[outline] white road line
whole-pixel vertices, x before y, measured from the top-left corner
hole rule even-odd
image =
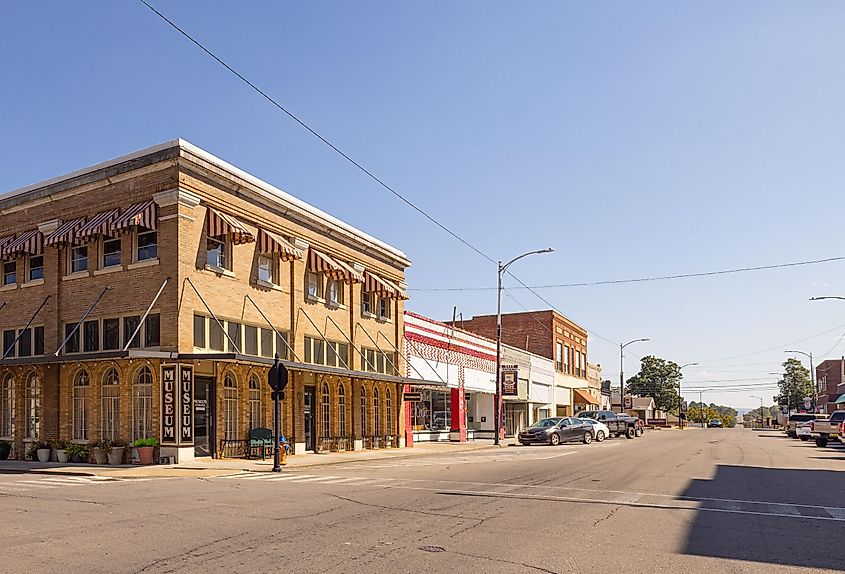
[[[575,451],[569,451],[559,454],[557,454],[549,456],[536,458],[530,460],[547,460],[551,459],[558,458],[568,455],[575,454]]]
[[[829,508],[831,507],[825,509],[827,513],[833,517],[838,518],[845,520],[845,508]]]
[[[40,482],[45,483],[55,484],[69,486],[80,486],[83,484],[75,480],[69,480],[56,477],[58,478],[44,478],[40,479]],[[93,484],[89,482],[88,484]]]
[[[800,511],[794,506],[786,504],[776,503],[766,505],[772,508],[777,508],[776,512],[788,515],[795,516],[801,516]]]
[[[30,487],[42,488],[46,488],[50,489],[58,487],[58,485],[52,484],[46,484],[41,481],[29,480],[24,480],[22,481],[17,481],[16,484],[25,484],[30,485]]]
[[[332,476],[315,476],[307,478],[301,477],[297,482],[322,482],[340,477]]]
[[[276,476],[268,478],[267,481],[271,481],[275,482],[278,481],[297,480],[302,477],[298,475],[284,475],[282,476]],[[225,478],[232,478],[230,477],[222,477]]]

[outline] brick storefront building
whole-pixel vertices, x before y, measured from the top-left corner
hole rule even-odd
[[[0,439],[13,441],[15,456],[21,457],[29,441],[58,439],[82,442],[156,437],[171,444],[160,451],[179,459],[236,452],[251,428],[272,426],[272,405],[266,375],[275,353],[285,361],[292,375],[283,406],[283,431],[297,451],[399,446],[404,441],[403,352],[404,271],[411,261],[399,251],[180,139],[0,196],[0,325],[3,358],[0,362]],[[171,396],[161,373],[177,373],[191,383],[193,396]],[[175,418],[162,417],[162,390],[181,407]]]
[[[842,374],[845,370],[845,359],[838,359],[834,360],[828,359],[816,366],[816,380],[817,384],[816,405],[817,412],[829,414],[837,409],[837,400],[845,391],[845,390],[840,391],[842,385],[845,381]]]
[[[598,406],[600,400],[589,393],[587,349],[587,333],[585,329],[553,310],[536,311],[502,314],[502,342],[516,348],[524,350],[552,360],[556,371],[555,376],[554,401],[557,416],[568,416],[574,414],[576,404]],[[462,328],[485,337],[496,340],[496,315],[482,315],[460,323]]]

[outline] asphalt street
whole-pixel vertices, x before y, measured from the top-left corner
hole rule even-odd
[[[0,572],[175,572],[418,573],[459,571],[517,573],[594,571],[599,572],[767,573],[845,571],[845,448],[821,448],[785,437],[782,433],[736,429],[698,430],[648,432],[638,440],[616,439],[588,445],[533,446],[321,466],[280,473],[240,473],[212,478],[113,478],[0,474]]]

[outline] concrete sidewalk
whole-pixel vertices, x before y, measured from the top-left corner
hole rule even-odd
[[[0,461],[0,474],[55,474],[130,478],[153,477],[212,477],[241,472],[271,472],[274,460],[218,459],[203,458],[176,465],[124,465],[116,466],[85,464],[43,463],[27,461]],[[467,443],[418,443],[410,448],[373,450],[322,454],[305,454],[289,456],[283,469],[295,469],[374,460],[401,459],[435,455],[444,455],[506,447],[506,442],[500,447],[496,447],[491,440],[480,440]]]

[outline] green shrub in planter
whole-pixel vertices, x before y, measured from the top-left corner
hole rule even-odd
[[[87,462],[89,454],[89,446],[72,442],[67,445],[65,450],[69,460],[73,462],[80,463]]]

